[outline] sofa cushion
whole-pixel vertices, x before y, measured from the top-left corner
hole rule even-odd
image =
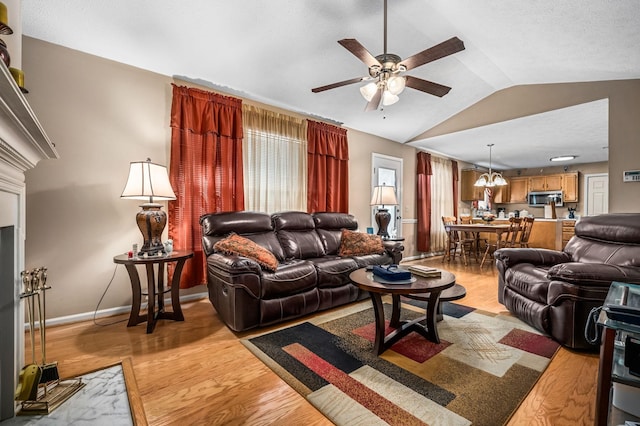
[[[345,284],[350,283],[349,274],[358,268],[358,267],[354,259],[348,258],[343,258],[336,256],[323,256],[325,257],[307,259],[312,262],[316,268],[318,276],[318,288],[328,288],[341,286]]]
[[[219,212],[206,214],[201,216],[200,221],[202,232],[202,241],[205,254],[208,256],[214,252],[215,243],[233,233],[239,234],[253,241],[264,248],[272,252],[280,262],[284,260],[284,254],[273,230],[271,216],[265,213],[241,211],[239,212]]]
[[[251,240],[233,233],[227,237],[218,241],[214,246],[214,250],[228,254],[233,254],[243,256],[252,259],[267,270],[275,271],[278,266],[278,261],[274,255],[269,251]]]
[[[303,260],[292,260],[280,265],[276,271],[272,272],[263,272],[261,279],[260,299],[271,299],[278,298],[303,292],[317,287],[317,274],[314,265],[310,262]]]
[[[640,222],[638,213],[614,213],[595,216],[584,217],[577,221],[575,225],[575,235],[579,237],[595,240],[614,242],[618,244],[629,244],[638,246],[640,241]]]
[[[372,235],[364,233],[351,231],[346,229],[342,230],[340,247],[338,253],[341,256],[356,256],[374,254],[380,254],[384,253],[384,248],[381,237],[377,235]]]
[[[303,259],[319,257],[325,255],[324,247],[316,231],[313,219],[310,214],[302,212],[283,212],[272,215],[273,225],[279,242],[284,252],[285,259]]]
[[[640,244],[621,244],[613,242],[587,239],[576,235],[572,237],[565,247],[564,251],[570,255],[572,262],[606,264],[610,264],[624,266],[640,267]]]

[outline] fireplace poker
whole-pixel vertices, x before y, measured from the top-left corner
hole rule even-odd
[[[46,287],[47,275],[47,267],[36,268],[35,273],[36,281],[38,284],[38,290],[37,295],[39,315],[40,337],[42,356],[42,362],[41,366],[42,370],[42,374],[40,380],[40,384],[46,384],[50,382],[59,380],[59,375],[57,362],[47,363],[46,358],[46,291],[52,287]]]

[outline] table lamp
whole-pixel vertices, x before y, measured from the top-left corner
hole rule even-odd
[[[386,210],[385,205],[398,205],[397,199],[395,194],[395,190],[393,186],[388,186],[384,185],[374,187],[373,196],[370,205],[373,206],[377,206],[381,205],[382,207],[378,209],[375,215],[375,219],[378,226],[378,230],[377,235],[379,235],[383,238],[390,238],[387,229],[390,222],[391,216],[387,208]]]
[[[137,255],[156,255],[165,252],[161,239],[162,233],[166,225],[167,217],[166,213],[161,210],[162,205],[153,201],[158,200],[175,200],[176,196],[170,184],[166,167],[153,163],[148,157],[146,161],[131,162],[128,179],[120,198],[143,200],[148,201],[140,206],[142,210],[136,214],[136,221],[144,240],[143,246]]]

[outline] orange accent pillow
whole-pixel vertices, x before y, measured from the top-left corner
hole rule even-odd
[[[228,237],[218,241],[214,246],[214,250],[228,254],[233,254],[246,257],[255,261],[264,268],[274,272],[278,265],[278,261],[273,253],[251,240],[234,233],[228,236]]]
[[[384,247],[380,236],[347,230],[343,228],[341,236],[341,241],[338,253],[341,256],[354,256],[374,254],[384,254]]]

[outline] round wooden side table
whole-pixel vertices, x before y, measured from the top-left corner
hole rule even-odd
[[[167,255],[144,257],[135,257],[129,258],[127,254],[118,255],[113,258],[114,263],[124,265],[129,275],[132,289],[132,308],[127,326],[131,327],[146,321],[148,334],[153,332],[157,319],[169,319],[177,321],[184,321],[184,317],[181,309],[179,295],[181,273],[186,260],[193,257],[193,251],[175,251]],[[165,311],[164,304],[164,294],[168,291],[164,287],[165,264],[176,262],[170,290],[171,294],[172,312]],[[136,265],[145,265],[147,280],[148,302],[147,315],[140,315],[142,292],[140,280]],[[157,275],[153,266],[157,265]],[[155,306],[157,292],[157,310]]]

